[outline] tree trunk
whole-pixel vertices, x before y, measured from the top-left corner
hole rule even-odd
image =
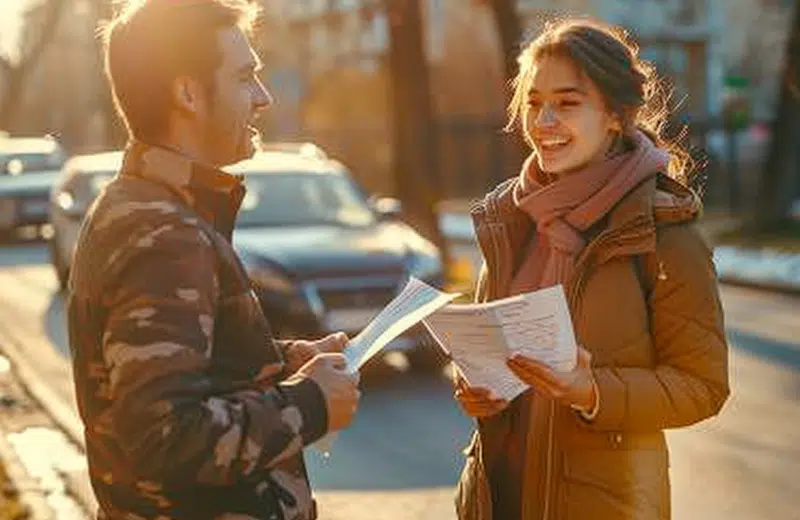
[[[500,42],[504,75],[506,83],[504,90],[504,109],[509,106],[513,92],[509,83],[516,77],[518,71],[517,59],[521,49],[522,43],[522,31],[521,22],[516,7],[517,0],[487,0],[493,16],[495,26]],[[517,168],[521,167],[522,162],[528,151],[528,147],[523,138],[521,132],[516,132],[510,136],[508,152],[512,163],[512,172]]]
[[[782,76],[779,105],[771,130],[771,143],[762,173],[756,224],[760,230],[774,228],[787,218],[793,198],[800,196],[800,149],[796,146],[800,139],[800,0],[795,5],[793,20],[787,41]]]
[[[117,148],[123,147],[127,139],[127,131],[121,118],[117,112],[113,98],[110,84],[105,73],[105,61],[103,42],[102,38],[97,38],[97,64],[96,79],[99,95],[98,106],[103,117],[106,132],[104,144],[108,147]],[[92,0],[93,17],[97,27],[112,20],[115,15],[111,0]]]
[[[4,73],[5,79],[4,90],[3,88],[4,95],[2,101],[0,101],[0,129],[11,131],[13,132],[15,120],[16,112],[21,104],[25,77],[27,72],[19,67],[10,66],[6,68]]]
[[[21,105],[26,79],[37,63],[47,46],[52,42],[58,31],[58,25],[67,0],[48,0],[43,4],[30,9],[40,11],[43,15],[41,28],[26,27],[27,34],[23,34],[24,39],[33,29],[37,31],[27,53],[23,47],[23,53],[17,63],[12,63],[8,60],[0,57],[0,70],[5,78],[4,96],[0,102],[0,129],[13,129],[16,113]],[[25,18],[30,22],[31,17],[26,15]]]
[[[393,155],[392,168],[397,197],[402,201],[406,221],[445,252],[446,246],[439,229],[436,208],[441,196],[437,172],[437,137],[434,131],[433,114],[428,63],[424,52],[422,16],[419,0],[390,0],[387,4],[390,38],[388,58],[391,96]]]
[[[516,9],[516,0],[489,0],[489,4],[491,9],[497,33],[500,40],[504,71],[504,77],[509,81],[515,77],[518,71],[517,58],[521,49],[522,39],[522,32],[520,19]],[[507,96],[507,100],[510,100],[510,96]]]

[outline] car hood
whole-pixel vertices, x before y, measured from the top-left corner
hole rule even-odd
[[[399,274],[405,270],[407,249],[402,230],[396,226],[380,224],[364,228],[351,228],[328,225],[301,227],[281,227],[241,228],[234,232],[233,243],[247,263],[267,261],[278,265],[296,278],[331,277],[359,274]]]
[[[52,187],[56,182],[60,174],[57,170],[50,172],[34,172],[24,173],[18,176],[4,175],[0,175],[0,195],[41,195],[48,196]]]

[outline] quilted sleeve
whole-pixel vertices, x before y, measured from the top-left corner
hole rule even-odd
[[[601,405],[595,418],[586,426],[595,430],[626,431],[650,431],[687,426],[717,414],[729,395],[728,366],[728,348],[724,331],[724,322],[711,250],[695,228],[687,224],[659,230],[657,253],[659,275],[650,296],[651,331],[656,352],[656,366],[652,368],[628,367],[599,367],[594,370]]]

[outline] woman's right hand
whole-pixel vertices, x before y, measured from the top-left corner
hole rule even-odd
[[[486,418],[497,414],[504,410],[509,404],[507,400],[500,398],[492,398],[489,390],[481,387],[470,387],[464,379],[458,373],[454,377],[455,391],[454,396],[466,414],[475,418]]]

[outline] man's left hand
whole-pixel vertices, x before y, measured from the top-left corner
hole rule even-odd
[[[286,372],[292,374],[298,370],[315,356],[322,353],[341,353],[347,345],[349,340],[348,336],[342,332],[337,332],[318,340],[293,340],[287,347],[285,352],[287,361]]]

